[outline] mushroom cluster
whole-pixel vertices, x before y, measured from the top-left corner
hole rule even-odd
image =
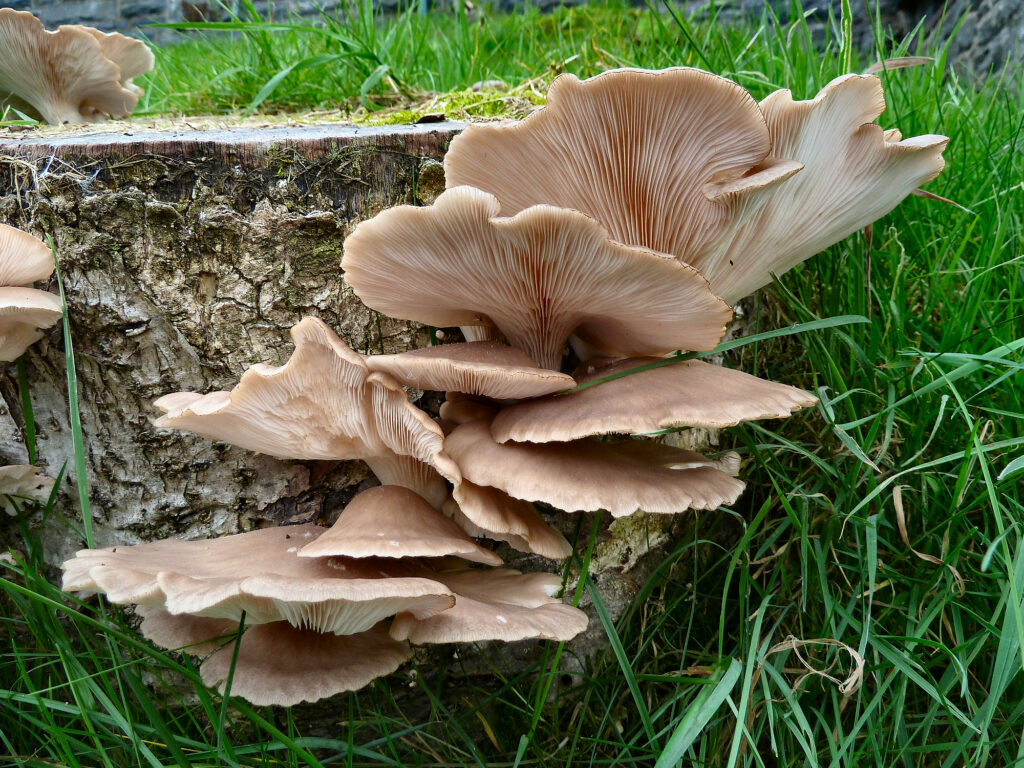
[[[290,705],[356,689],[394,670],[411,656],[409,644],[534,639],[569,640],[588,626],[586,614],[555,597],[562,585],[558,575],[497,568],[503,561],[440,511],[462,481],[459,468],[444,451],[441,426],[410,402],[402,386],[457,388],[496,398],[536,395],[564,389],[571,379],[523,364],[525,356],[485,342],[369,358],[354,352],[322,321],[306,318],[291,330],[296,350],[284,366],[254,365],[231,392],[169,394],[155,402],[165,414],[155,422],[158,427],[182,429],[280,458],[308,460],[364,460],[383,483],[353,497],[330,529],[309,525],[268,528],[207,541],[169,540],[82,551],[65,563],[63,589],[88,594],[102,592],[114,603],[138,605],[143,635],[162,647],[209,655],[200,668],[204,681],[225,690],[240,621],[244,621],[230,691],[257,704]],[[550,531],[560,548],[565,540]]]
[[[86,26],[60,26],[56,32],[48,32],[37,18],[28,12],[0,8],[0,106],[9,105],[30,116],[52,124],[97,122],[109,117],[124,117],[131,114],[144,92],[131,81],[154,68],[154,55],[143,42],[117,33],[108,33]]]
[[[553,373],[564,367],[570,344],[580,362],[569,391],[519,401],[452,398],[440,414],[453,424],[443,446],[465,478],[455,497],[466,517],[487,531],[475,499],[500,493],[502,502],[541,502],[566,511],[675,513],[733,503],[742,491],[735,453],[714,460],[636,435],[687,427],[724,427],[755,419],[784,417],[817,401],[807,392],[692,359],[665,365],[669,353],[709,351],[719,343],[732,316],[731,305],[805,259],[878,218],[941,170],[945,137],[924,136],[904,141],[872,123],[885,108],[878,78],[852,75],[833,80],[813,101],[795,103],[787,90],[774,93],[759,104],[737,84],[697,69],[677,68],[656,72],[615,69],[585,81],[563,74],[550,86],[547,105],[521,122],[471,125],[453,141],[445,160],[447,190],[429,208],[397,207],[359,225],[346,242],[343,266],[347,282],[365,304],[385,314],[437,326],[461,326],[470,338],[501,339]]]
[[[393,355],[361,356],[317,319],[307,318],[291,329],[296,351],[284,366],[254,365],[231,392],[169,394],[157,401],[159,427],[188,430],[283,459],[364,460],[383,483],[354,497],[330,529],[307,525],[260,530],[210,541],[166,541],[80,552],[65,564],[65,590],[106,593],[115,603],[139,605],[143,633],[159,645],[211,654],[201,667],[204,681],[223,687],[235,657],[232,691],[257,703],[289,704],[354,689],[402,664],[412,643],[573,637],[587,626],[586,614],[554,597],[562,584],[557,576],[499,569],[500,559],[472,537],[500,540],[519,550],[559,559],[571,554],[570,543],[537,512],[535,501],[566,511],[676,513],[733,503],[743,490],[736,453],[711,458],[650,439],[644,434],[687,427],[716,428],[789,415],[816,402],[808,392],[673,353],[713,350],[726,332],[734,302],[798,263],[885,213],[941,170],[945,137],[927,136],[906,140],[873,124],[885,106],[876,77],[838,78],[810,102],[796,102],[783,90],[759,103],[729,80],[692,69],[614,71],[583,81],[563,75],[550,88],[548,106],[520,123],[471,126],[453,141],[445,162],[448,188],[430,207],[394,207],[359,225],[346,241],[342,264],[346,281],[367,306],[392,316],[435,326],[460,326],[466,340]],[[436,421],[411,403],[403,387],[446,393]]]
[[[53,326],[62,316],[61,301],[56,295],[30,287],[33,283],[48,279],[54,269],[53,255],[46,244],[29,234],[0,223],[0,363],[12,362],[23,354],[27,347],[42,337],[42,330]],[[35,467],[23,465],[0,466],[0,507],[13,516],[17,512],[15,501],[23,498],[45,503],[51,492],[55,480],[45,476]]]

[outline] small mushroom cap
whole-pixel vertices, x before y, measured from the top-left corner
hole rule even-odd
[[[494,404],[470,400],[457,400],[443,402],[438,413],[441,419],[453,425],[457,425],[473,421],[482,420],[490,421],[499,411],[498,406]]]
[[[571,393],[515,404],[502,409],[492,421],[491,432],[496,441],[538,442],[567,441],[589,436],[616,433],[643,433],[683,426],[722,428],[750,420],[787,417],[796,410],[816,404],[817,398],[797,388],[764,380],[739,371],[694,360],[661,366],[607,381]],[[624,359],[604,367],[599,367],[578,378],[581,384],[621,373],[659,361],[653,358]]]
[[[210,654],[226,639],[237,634],[238,622],[229,620],[199,617],[186,614],[178,615],[172,614],[162,609],[140,609],[136,612],[143,616],[139,629],[142,635],[159,647],[171,650],[179,650],[191,654]]]
[[[13,465],[0,467],[0,507],[10,515],[17,515],[16,501],[26,499],[42,503],[48,501],[55,483],[54,479],[44,475],[39,468],[29,465]]]
[[[23,287],[0,287],[0,361],[6,362],[16,360],[29,346],[44,335],[38,329],[50,327],[60,320],[62,313],[60,298],[45,291]]]
[[[466,186],[445,191],[430,207],[399,206],[361,223],[346,241],[343,262],[346,280],[366,305],[391,316],[439,326],[495,324],[512,345],[528,354],[540,367],[558,369],[566,341],[574,333],[607,354],[660,355],[679,349],[704,350],[713,348],[723,334],[732,310],[709,291],[705,279],[693,269],[665,255],[614,243],[596,221],[575,211],[539,205],[508,219],[495,218],[500,208],[494,196]]]
[[[392,673],[413,655],[407,644],[391,639],[383,623],[359,634],[341,636],[297,628],[282,622],[249,627],[243,634],[235,663],[230,693],[258,706],[272,705],[289,706],[303,702],[313,702],[347,691],[358,690],[379,677]],[[234,656],[234,642],[230,642],[207,659],[199,670],[204,683],[224,693]]]
[[[391,636],[417,643],[477,642],[492,640],[515,641],[530,639],[569,640],[587,628],[588,620],[584,612],[553,597],[561,588],[561,580],[553,574],[524,574],[508,569],[461,569],[456,571],[436,573],[433,577],[451,586],[456,595],[455,606],[442,614],[423,620],[418,620],[408,614],[398,614],[391,626]]]
[[[10,93],[32,106],[46,122],[54,124],[91,122],[108,115],[119,117],[129,115],[138,103],[139,91],[123,85],[119,66],[103,55],[99,41],[83,27],[62,26],[55,32],[47,32],[40,21],[30,13],[0,8],[0,49],[5,53],[0,59],[0,92]]]
[[[790,90],[775,91],[760,103],[773,143],[771,158],[798,160],[804,168],[792,177],[722,202],[730,211],[723,227],[703,246],[687,253],[686,260],[705,274],[715,293],[732,303],[771,282],[772,274],[781,275],[799,263],[888,213],[912,191],[936,177],[945,165],[941,155],[949,140],[939,135],[924,135],[902,141],[898,131],[885,131],[873,122],[886,110],[881,81],[875,76],[847,75],[833,80],[811,101],[794,101]]]
[[[498,566],[503,562],[496,554],[476,544],[453,522],[436,510],[415,492],[399,486],[380,486],[360,493],[347,505],[334,525],[314,541],[299,550],[299,557],[343,556],[353,558],[376,557],[392,558],[411,557],[441,557],[453,555],[472,561]]]
[[[149,47],[142,41],[116,32],[110,33],[86,26],[82,28],[96,39],[99,43],[103,56],[117,65],[120,72],[120,82],[124,85],[131,86],[133,79],[152,70],[155,64],[155,58]],[[138,88],[138,95],[142,95],[142,90]]]
[[[302,627],[345,634],[363,631],[384,618],[404,610],[425,616],[452,606],[453,597],[442,584],[412,575],[392,562],[372,559],[298,558],[298,549],[322,534],[325,529],[308,525],[266,529],[204,541],[164,540],[98,550],[83,550],[64,564],[65,576],[62,587],[67,591],[104,592],[114,604],[136,603],[149,608],[162,608],[172,613],[238,621],[244,610],[247,623],[257,624],[283,620]]]
[[[553,559],[564,559],[571,554],[571,546],[562,534],[547,524],[530,502],[514,498],[496,488],[479,486],[464,479],[455,490],[456,497],[447,501],[444,509],[470,536],[482,536],[507,542],[515,549],[536,554]]]
[[[560,391],[575,385],[572,378],[557,371],[538,368],[526,354],[512,347],[493,341],[481,341],[468,343],[439,345],[392,355],[378,355],[365,358],[368,369],[389,374],[402,385],[435,391],[452,391],[498,399],[514,399],[538,397]]]
[[[547,105],[519,123],[472,124],[453,140],[444,162],[447,186],[471,185],[497,196],[502,216],[511,216],[531,206],[545,204],[581,211],[603,223],[616,241],[684,257],[716,232],[726,211],[706,195],[705,186],[734,182],[752,171],[769,153],[770,139],[756,102],[743,88],[728,80],[698,69],[674,68],[658,71],[616,69],[582,81],[567,73],[556,78],[548,90]]]
[[[458,426],[446,439],[446,450],[458,462],[465,478],[478,485],[496,487],[516,498],[543,502],[566,511],[595,511],[604,508],[617,518],[641,510],[652,513],[676,513],[689,509],[710,509],[733,503],[743,490],[744,484],[726,473],[737,468],[737,458],[734,454],[723,464],[694,453],[646,440],[631,440],[615,443],[587,439],[561,443],[496,443],[491,436],[488,423],[477,421]]]
[[[443,433],[436,423],[411,403],[399,384],[386,374],[370,372],[360,355],[343,343],[326,324],[314,318],[306,318],[290,330],[296,350],[284,366],[254,365],[245,372],[232,392],[215,392],[205,395],[178,392],[161,398],[153,404],[166,413],[154,422],[157,427],[183,429],[280,458],[316,460],[365,459],[386,484],[399,484],[408,476],[429,484],[428,472],[401,458],[405,456],[434,468],[456,483],[460,478],[458,469],[442,451]],[[438,497],[438,506],[445,496],[443,482],[438,481],[422,495]],[[400,476],[393,479],[389,469]]]
[[[16,228],[0,224],[0,286],[28,286],[35,282],[47,279],[54,270],[53,256],[48,246],[37,238]]]

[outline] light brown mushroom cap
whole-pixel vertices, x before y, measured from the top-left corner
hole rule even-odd
[[[62,314],[60,298],[45,291],[23,287],[0,287],[0,361],[5,362],[15,360],[33,343],[42,337],[41,329],[51,327],[61,319]]]
[[[416,493],[401,486],[380,486],[360,493],[347,505],[334,525],[314,541],[298,550],[299,557],[345,556],[351,558],[378,557],[388,558],[457,556],[467,560],[498,566],[503,562],[496,554],[478,545],[458,526],[435,509]]]
[[[524,574],[508,569],[464,569],[448,573],[440,572],[434,577],[446,583],[451,582],[456,598],[455,606],[442,614],[421,621],[408,614],[399,614],[392,623],[390,636],[416,643],[478,642],[494,640],[513,641],[529,639],[569,640],[587,628],[588,619],[583,611],[563,603],[552,595],[561,588],[560,578],[552,574]]]
[[[490,421],[500,410],[498,406],[494,404],[470,400],[456,400],[443,402],[439,410],[439,415],[442,420],[454,425],[458,425],[472,421],[483,420]]]
[[[658,71],[616,69],[582,81],[570,74],[559,75],[550,86],[546,106],[520,122],[470,125],[453,141],[444,161],[447,185],[472,185],[498,197],[501,215],[511,216],[531,206],[545,204],[578,210],[600,221],[617,241],[683,257],[708,240],[721,225],[727,211],[708,196],[725,183],[757,184],[746,178],[769,153],[770,139],[756,102],[745,90],[731,81],[697,69],[675,68]],[[798,170],[798,164],[790,164],[786,172]]]
[[[745,485],[726,473],[737,468],[738,461],[732,456],[725,463],[705,458],[698,454],[646,440],[631,440],[615,443],[587,439],[560,443],[496,443],[491,436],[488,423],[477,421],[458,426],[446,439],[446,450],[459,464],[465,478],[479,485],[499,488],[515,498],[546,503],[565,511],[594,511],[606,508],[616,518],[641,510],[652,513],[677,513],[689,509],[710,509],[734,503]]]
[[[935,178],[945,165],[941,155],[949,140],[939,135],[924,135],[902,141],[898,131],[885,131],[874,122],[886,108],[881,82],[876,76],[848,75],[833,80],[811,101],[793,101],[790,90],[775,91],[760,103],[773,142],[772,158],[791,158],[803,164],[803,169],[793,177],[733,199],[722,199],[730,213],[717,235],[699,249],[681,255],[707,277],[715,293],[732,303],[771,282],[772,273],[779,275],[891,211],[902,200],[920,186]]]
[[[190,430],[201,435],[281,458],[316,460],[365,459],[384,484],[418,483],[413,489],[440,505],[445,495],[444,483],[429,471],[431,466],[454,483],[460,480],[458,469],[442,451],[443,433],[433,420],[411,403],[401,386],[386,374],[370,372],[360,355],[343,343],[326,324],[314,318],[306,318],[290,330],[296,350],[286,364],[279,367],[257,364],[248,369],[232,392],[215,392],[205,395],[175,392],[153,403],[167,414],[154,421],[157,427]]]
[[[99,41],[83,27],[62,26],[55,32],[47,32],[40,21],[30,13],[0,8],[0,49],[5,53],[0,59],[0,92],[10,93],[32,106],[46,122],[54,124],[92,122],[106,115],[117,117],[126,116],[134,110],[139,96],[137,91],[122,84],[119,66],[104,56]]]
[[[279,622],[247,628],[243,634],[235,663],[230,692],[258,706],[272,705],[289,706],[305,701],[312,702],[344,692],[358,690],[379,677],[392,673],[412,655],[408,645],[390,638],[383,623],[359,634],[341,636],[300,629]],[[234,654],[234,642],[230,642],[207,659],[199,670],[204,683],[224,693]]]
[[[221,641],[237,633],[238,623],[231,620],[172,614],[162,609],[149,609],[141,608],[136,610],[143,618],[139,630],[143,636],[159,647],[171,650],[179,650],[191,654],[208,654],[216,650]]]
[[[482,536],[506,542],[519,551],[529,552],[553,559],[564,559],[571,554],[571,546],[562,534],[547,524],[530,502],[514,498],[496,488],[479,486],[464,479],[455,490],[456,498],[448,500],[443,510],[471,536]]]
[[[499,444],[508,441],[545,443],[613,433],[643,433],[684,426],[711,428],[721,428],[752,420],[787,417],[796,410],[816,404],[817,398],[794,387],[761,379],[740,371],[693,360],[662,366],[600,383],[565,395],[542,398],[515,404],[502,409],[491,423],[491,434]],[[657,362],[653,357],[622,360],[578,377],[581,384]]]
[[[0,467],[0,508],[10,515],[17,515],[16,503],[28,500],[43,503],[47,502],[52,492],[55,480],[43,474],[39,468],[31,465],[13,465]]]
[[[565,343],[572,332],[606,353],[626,355],[662,355],[677,349],[702,350],[714,348],[732,314],[727,305],[712,294],[699,272],[667,256],[614,243],[598,222],[578,212],[538,205],[508,219],[495,218],[500,208],[495,197],[472,188],[462,187],[447,190],[429,207],[399,206],[361,223],[347,240],[342,264],[347,282],[366,305],[388,315],[438,326],[495,324],[512,345],[549,370],[559,368]]]
[[[425,617],[451,606],[454,598],[442,584],[415,575],[391,562],[374,559],[354,560],[343,558],[299,558],[297,549],[324,533],[322,528],[308,525],[266,529],[204,541],[161,540],[133,546],[81,551],[63,565],[65,591],[103,592],[115,604],[133,603],[172,613],[238,621],[244,610],[247,623],[258,624],[284,620],[296,626],[343,634],[361,632],[384,618],[406,610]]]
[[[86,26],[82,28],[98,41],[103,55],[118,66],[120,73],[120,81],[124,86],[138,88],[131,83],[133,79],[152,70],[155,63],[155,58],[149,47],[142,41],[116,32],[110,33]],[[143,92],[141,89],[137,89],[140,96]]]
[[[398,354],[369,356],[364,359],[369,370],[385,372],[403,385],[431,391],[452,391],[498,399],[514,399],[538,397],[560,391],[575,385],[572,378],[557,371],[537,368],[526,354],[512,347],[492,341],[438,345]]]
[[[40,240],[28,233],[0,223],[0,286],[29,286],[35,282],[47,279],[54,270],[54,261],[49,247]]]

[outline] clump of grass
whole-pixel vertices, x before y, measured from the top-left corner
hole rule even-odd
[[[914,766],[1010,766],[1022,760],[1024,600],[1024,319],[1021,308],[1024,285],[1024,78],[1019,72],[993,76],[980,88],[948,71],[942,49],[918,36],[896,44],[878,32],[878,56],[929,55],[934,64],[883,73],[890,107],[882,122],[911,135],[933,131],[952,136],[946,172],[928,188],[963,207],[911,198],[873,227],[871,240],[856,235],[793,271],[748,304],[753,332],[854,313],[872,321],[749,344],[731,352],[733,365],[817,392],[823,404],[815,413],[728,430],[723,440],[746,454],[748,490],[735,510],[704,513],[694,533],[667,553],[621,620],[612,623],[585,576],[574,596],[592,599],[613,643],[580,678],[561,688],[564,650],[554,645],[533,671],[508,675],[497,650],[488,689],[469,689],[443,665],[418,670],[409,696],[396,703],[393,678],[333,703],[342,715],[329,738],[313,738],[304,713],[256,710],[203,689],[188,658],[155,650],[134,635],[120,612],[62,595],[44,576],[43,551],[27,527],[22,557],[6,564],[0,587],[7,641],[0,668],[0,745],[13,765],[509,765]],[[694,24],[675,14],[601,6],[511,17],[409,14],[316,30],[247,26],[237,35],[162,51],[149,84],[149,110],[233,111],[251,104],[274,76],[296,60],[340,52],[339,28],[351,38],[346,63],[296,65],[263,100],[261,110],[387,104],[389,92],[445,91],[497,76],[512,86],[565,69],[587,75],[609,66],[695,64],[732,77],[759,95],[783,86],[807,98],[857,56],[829,29],[819,51],[802,20],[785,26],[766,16],[757,26]],[[575,568],[586,574],[588,541],[578,541]],[[387,72],[363,90],[369,76],[386,64]]]

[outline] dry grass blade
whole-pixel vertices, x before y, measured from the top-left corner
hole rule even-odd
[[[912,553],[919,558],[932,564],[944,566],[949,569],[954,581],[954,587],[959,597],[963,597],[966,593],[965,582],[963,578],[956,568],[937,557],[918,551],[911,546],[908,534],[902,497],[902,486],[895,486],[893,490],[893,500],[897,518],[898,531],[903,542]]]
[[[907,56],[905,57],[897,57],[881,60],[868,67],[863,73],[864,75],[876,74],[883,71],[899,69],[925,65],[935,63],[934,57],[916,56]]]
[[[800,676],[794,685],[794,690],[799,689],[803,680],[810,676],[820,676],[836,684],[841,694],[848,697],[857,691],[863,683],[863,679],[865,663],[864,658],[852,647],[837,640],[825,638],[801,640],[791,635],[783,641],[773,646],[767,650],[765,657],[781,652],[790,650],[794,652],[806,672]],[[829,673],[837,663],[834,659],[825,669],[815,669],[799,650],[803,647],[815,645],[836,647],[845,650],[850,656],[854,664],[853,670],[845,679],[840,680]]]

